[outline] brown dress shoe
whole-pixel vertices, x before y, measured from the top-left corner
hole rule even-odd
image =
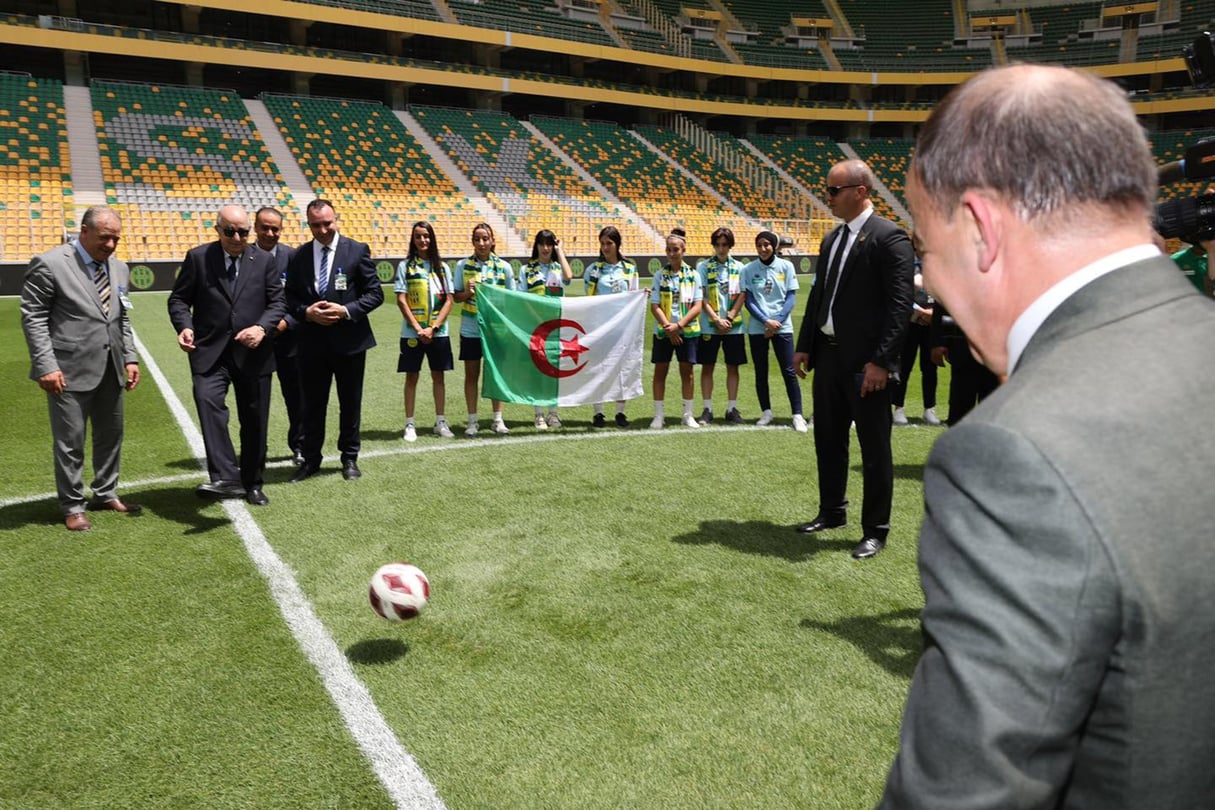
[[[122,513],[137,514],[142,511],[142,506],[132,503],[126,503],[116,498],[105,501],[95,500],[89,503],[88,508],[92,510],[108,510]]]
[[[90,531],[92,527],[90,522],[84,512],[73,512],[65,516],[65,525],[68,531],[83,532]]]

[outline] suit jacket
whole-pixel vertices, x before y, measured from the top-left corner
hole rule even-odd
[[[186,255],[168,300],[168,309],[175,331],[193,328],[196,348],[189,356],[192,373],[199,374],[209,372],[220,361],[225,349],[230,347],[232,360],[240,373],[249,376],[260,376],[274,371],[273,333],[284,312],[284,297],[281,279],[265,253],[249,245],[240,258],[238,276],[233,286],[226,279],[227,256],[219,241],[192,248]],[[254,350],[233,342],[236,333],[257,324],[266,330],[267,338]]]
[[[858,373],[868,361],[894,372],[899,372],[902,350],[914,299],[914,252],[907,234],[895,224],[874,213],[864,224],[842,266],[835,299],[833,324],[844,366]],[[824,239],[820,247],[817,274],[801,323],[796,351],[808,354],[813,365],[815,341],[820,334],[817,324],[818,307],[825,293],[827,261],[836,240],[846,236],[846,226],[841,224]]]
[[[30,378],[35,380],[56,370],[62,371],[69,390],[80,392],[96,389],[106,371],[117,375],[120,387],[126,384],[125,364],[138,362],[128,312],[129,269],[125,263],[112,256],[108,261],[111,291],[110,313],[104,311],[89,267],[82,261],[74,244],[64,244],[33,258],[27,268],[21,301],[22,324],[31,358]]]
[[[289,328],[281,333],[272,330],[271,336],[274,342],[273,348],[277,360],[288,358],[295,357],[297,353],[297,342],[293,330]],[[280,243],[270,260],[274,272],[284,290],[284,300],[288,264],[296,252],[296,249]],[[254,244],[251,248],[269,256],[271,255]]]
[[[383,291],[367,245],[341,236],[329,265],[329,277],[325,299],[346,306],[350,318],[326,327],[309,321],[305,314],[308,307],[321,299],[316,288],[312,240],[302,245],[288,264],[286,290],[288,323],[295,332],[301,352],[349,355],[365,351],[377,345],[367,315],[385,301]],[[346,290],[340,290],[335,280],[338,275],[346,275]]]
[[[919,543],[925,646],[908,697],[897,755],[881,808],[1094,808],[1113,810],[1211,807],[1215,794],[1215,561],[1208,482],[1215,467],[1215,435],[1209,418],[1215,383],[1207,372],[1215,339],[1215,304],[1201,297],[1165,257],[1123,267],[1084,286],[1050,315],[1032,338],[1007,382],[935,443],[924,474],[926,512]]]

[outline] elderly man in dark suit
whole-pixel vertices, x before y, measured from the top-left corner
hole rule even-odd
[[[819,252],[819,269],[801,324],[793,362],[802,378],[810,368],[815,372],[812,385],[814,432],[818,477],[819,509],[815,518],[797,527],[804,534],[846,526],[846,493],[851,425],[855,422],[861,452],[863,480],[862,537],[851,554],[855,559],[867,559],[882,551],[887,541],[893,497],[892,425],[890,379],[900,369],[902,348],[914,301],[914,251],[904,230],[875,213],[869,195],[876,181],[869,167],[858,159],[837,163],[827,176],[827,200],[834,214],[845,221],[824,239]]]
[[[262,487],[267,444],[270,391],[274,359],[271,335],[285,311],[282,283],[268,256],[247,244],[250,231],[248,213],[238,205],[221,207],[215,223],[218,240],[189,250],[168,299],[168,312],[178,336],[178,346],[189,355],[194,395],[205,446],[210,481],[199,486],[196,492],[203,497],[245,497],[250,504],[261,506],[269,503]],[[230,386],[234,389],[241,443],[239,466],[228,429],[229,414],[225,399]]]
[[[338,215],[329,200],[317,199],[307,204],[306,219],[314,239],[299,248],[289,264],[286,288],[288,310],[286,320],[297,336],[304,388],[304,408],[303,463],[291,482],[300,482],[315,474],[321,465],[330,390],[336,381],[339,404],[339,447],[343,477],[348,481],[362,476],[357,461],[361,443],[361,403],[367,350],[377,345],[367,316],[385,300],[368,245],[339,236]]]
[[[1215,467],[1215,437],[1210,418],[1215,382],[1208,369],[1215,340],[1215,305],[1192,287],[1155,246],[1150,225],[1157,176],[1149,145],[1123,90],[1093,74],[1056,67],[1018,65],[985,71],[950,93],[922,129],[909,173],[908,198],[923,256],[925,283],[956,319],[985,365],[1008,380],[934,444],[924,475],[926,511],[919,544],[925,648],[911,684],[897,754],[881,808],[1074,808],[1178,810],[1211,807],[1215,792],[1215,553],[1211,504],[1202,487]]]
[[[303,405],[302,379],[298,361],[296,339],[284,317],[279,322],[272,336],[277,376],[288,419],[287,445],[296,466],[302,465]],[[255,212],[254,223],[255,247],[268,255],[275,272],[285,288],[286,282],[286,268],[296,251],[291,247],[280,243],[283,219],[281,212],[271,207],[264,207]]]
[[[21,320],[31,359],[30,377],[47,393],[52,433],[56,486],[67,530],[88,531],[91,527],[85,507],[135,514],[141,507],[118,499],[117,488],[124,427],[123,394],[137,385],[140,375],[128,313],[128,266],[113,255],[121,237],[121,220],[113,210],[95,205],[84,213],[78,241],[55,248],[30,260],[21,297]],[[85,504],[83,476],[87,424],[93,429],[93,500]]]

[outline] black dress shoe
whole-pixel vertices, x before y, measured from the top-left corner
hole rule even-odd
[[[595,413],[593,419],[592,426],[597,428],[601,428],[606,426],[606,416],[602,413]]]
[[[241,498],[245,497],[245,488],[237,482],[220,480],[200,484],[195,491],[199,497],[214,499],[222,499]]]
[[[627,417],[622,413],[617,413],[615,416],[615,422],[618,427],[624,428],[628,427],[630,423]]]
[[[803,534],[814,533],[826,530],[844,527],[847,522],[845,515],[827,516],[820,514],[809,522],[800,524],[796,527],[796,531]]]
[[[249,504],[257,506],[263,506],[268,505],[269,499],[264,493],[260,486],[256,486],[249,489],[246,495],[246,499]]]
[[[345,480],[353,480],[361,477],[361,472],[355,460],[349,460],[342,463],[342,475]]]
[[[876,556],[879,552],[883,550],[887,540],[873,537],[866,537],[855,547],[851,553],[852,558],[859,560],[866,559]]]
[[[289,483],[298,483],[303,481],[315,474],[319,471],[321,465],[314,463],[304,462],[293,477],[289,479]]]

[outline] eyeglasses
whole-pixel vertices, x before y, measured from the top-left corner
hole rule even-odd
[[[725,240],[721,240],[712,244],[716,247],[729,247],[731,246],[729,242]]]
[[[838,195],[840,191],[844,189],[860,187],[865,184],[849,184],[851,185],[833,186],[826,186],[826,191],[828,196],[834,196]]]
[[[240,238],[247,238],[250,232],[250,228],[237,228],[231,226],[221,229],[221,233],[226,237],[231,238],[239,234]]]

